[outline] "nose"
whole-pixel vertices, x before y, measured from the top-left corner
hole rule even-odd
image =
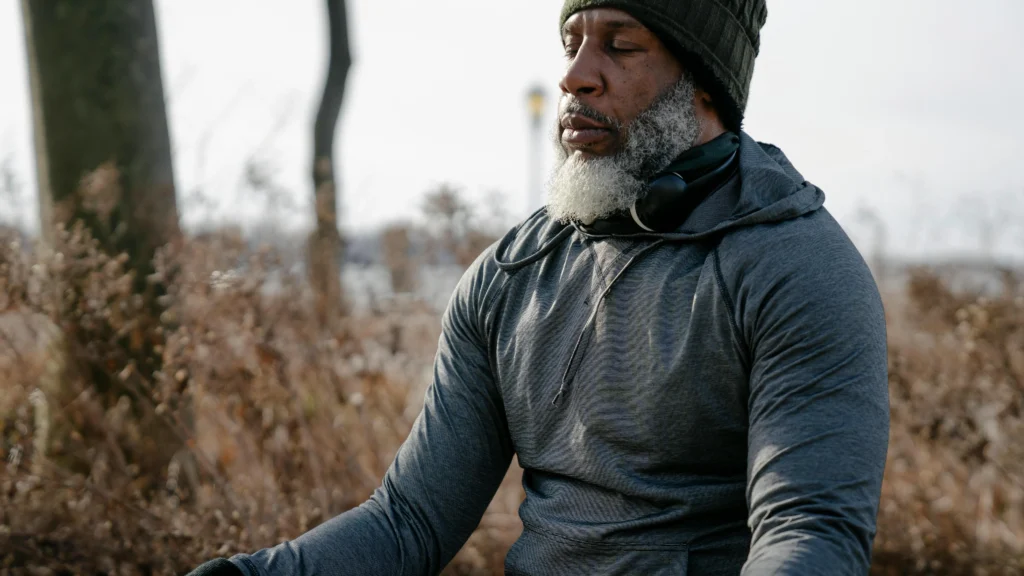
[[[574,57],[570,60],[559,84],[561,90],[564,94],[578,96],[598,96],[603,92],[605,83],[600,68],[598,55],[593,47],[593,43],[588,38],[581,45]]]

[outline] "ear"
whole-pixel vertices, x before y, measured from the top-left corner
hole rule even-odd
[[[710,93],[698,86],[695,91],[695,102],[698,107],[703,108],[715,108]]]
[[[725,128],[710,93],[698,86],[695,91],[694,100],[698,118],[702,129],[698,144],[702,144],[709,141],[725,132]]]

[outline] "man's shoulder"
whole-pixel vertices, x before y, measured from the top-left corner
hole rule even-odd
[[[545,209],[541,209],[517,224],[482,252],[466,270],[456,289],[456,300],[469,305],[481,312],[486,311],[488,304],[511,276],[545,254],[558,240],[559,234],[563,233],[566,227],[548,217]]]
[[[810,339],[812,332],[820,337],[827,334],[855,339],[884,349],[885,331],[884,309],[876,282],[864,259],[836,221],[823,208],[798,218],[737,231],[723,239],[715,258],[720,286],[731,305],[737,326],[750,345],[765,341],[765,335],[779,335],[797,330]]]
[[[534,257],[545,252],[565,231],[568,226],[553,219],[548,214],[546,208],[541,208],[513,227],[495,245],[494,258],[504,271],[514,272],[523,267],[525,262],[529,261]]]
[[[723,270],[739,273],[752,270],[769,269],[784,271],[842,265],[867,271],[867,267],[860,253],[840,225],[824,207],[807,214],[787,220],[750,226],[735,230],[723,237],[719,245],[719,256]]]
[[[872,274],[863,257],[838,223],[823,207],[804,216],[780,222],[754,226],[735,231],[722,239],[716,255],[718,268],[723,287],[736,302],[741,315],[755,313],[770,301],[784,300],[795,309],[815,310],[818,304],[828,307],[860,307],[880,308],[880,296]]]

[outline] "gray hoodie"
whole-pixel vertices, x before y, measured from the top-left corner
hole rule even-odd
[[[423,409],[377,492],[366,502],[289,543],[231,560],[248,575],[415,575],[439,573],[472,533],[515,454],[524,469],[523,533],[506,558],[506,575],[671,574],[675,575],[864,574],[868,572],[888,438],[887,360],[884,315],[876,285],[858,252],[823,206],[823,192],[803,179],[778,149],[741,135],[737,174],[705,201],[675,233],[601,237],[552,221],[542,209],[481,255],[461,280],[445,313],[433,377]]]

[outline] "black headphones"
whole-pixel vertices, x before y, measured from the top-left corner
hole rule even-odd
[[[733,152],[724,162],[711,171],[689,182],[678,172],[671,172],[655,177],[648,185],[646,194],[634,203],[628,212],[634,224],[645,232],[670,232],[676,230],[708,196],[725,182],[732,173],[737,152]]]
[[[669,233],[677,230],[704,200],[728,181],[737,169],[739,138],[735,133],[726,133],[710,142],[686,152],[663,172],[655,176],[649,181],[646,193],[626,211],[581,227],[584,231],[601,234]]]

